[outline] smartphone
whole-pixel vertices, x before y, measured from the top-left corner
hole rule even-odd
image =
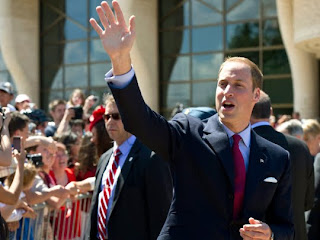
[[[13,144],[12,144],[14,149],[18,150],[19,153],[21,150],[21,137],[15,136],[13,138]]]
[[[83,108],[80,106],[76,106],[78,107],[72,107],[72,109],[74,110],[75,116],[71,119],[82,119],[83,115]]]

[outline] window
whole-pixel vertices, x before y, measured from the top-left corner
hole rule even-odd
[[[99,19],[95,9],[102,2],[95,0],[70,0],[66,1],[60,0],[56,1],[48,0],[42,0],[40,5],[41,9],[41,33],[40,37],[41,45],[41,101],[45,110],[48,106],[48,103],[54,99],[59,98],[68,99],[70,94],[74,88],[79,88],[83,90],[86,95],[94,94],[100,96],[101,100],[104,93],[109,91],[104,80],[103,76],[111,67],[110,61],[104,51],[102,45],[98,36],[90,25],[89,20],[92,17]]]
[[[275,0],[173,0],[171,1],[159,1],[160,56],[161,112],[164,116],[169,117],[173,107],[179,102],[183,103],[185,107],[196,106],[209,106],[214,107],[214,99],[218,72],[220,65],[226,56],[240,56],[247,57],[258,65],[264,74],[264,88],[273,101],[276,112],[282,111],[287,112],[292,111],[293,103],[292,83],[289,62],[284,48],[279,30]],[[287,95],[281,93],[285,87]]]

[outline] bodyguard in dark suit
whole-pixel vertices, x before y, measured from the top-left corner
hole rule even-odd
[[[112,1],[115,15],[105,1],[96,9],[104,29],[102,29],[93,18],[89,21],[99,35],[105,50],[109,55],[113,68],[105,77],[115,97],[124,124],[127,131],[134,133],[138,138],[166,160],[170,162],[174,178],[174,195],[168,216],[159,236],[159,240],[213,239],[217,240],[232,239],[258,239],[262,240],[275,239],[292,239],[294,233],[292,220],[291,197],[291,179],[288,153],[282,148],[268,141],[254,133],[251,129],[249,122],[253,106],[259,99],[262,82],[262,74],[256,65],[246,58],[230,58],[220,68],[216,93],[216,106],[218,114],[212,117],[205,123],[198,119],[181,113],[169,122],[153,111],[145,104],[140,92],[131,63],[130,53],[135,37],[135,23],[133,15],[129,20],[129,28],[125,22],[122,12],[117,1]]]
[[[112,96],[109,96],[106,101],[106,109],[104,117],[107,131],[111,139],[115,141],[114,148],[109,150],[101,156],[97,169],[95,187],[92,199],[91,210],[90,228],[87,233],[88,239],[135,240],[152,240],[157,238],[166,218],[172,198],[172,182],[168,164],[161,160],[158,156],[139,141],[136,137],[125,131],[116,105]],[[121,153],[119,159],[118,170],[112,176],[110,180],[108,177],[108,172],[111,168],[112,161],[115,161],[114,150],[118,147]],[[106,186],[111,188],[111,195],[109,199],[102,199],[103,191]],[[100,213],[103,205],[102,201],[108,202],[107,207],[106,220],[105,213]],[[102,229],[106,224],[107,232],[105,237]],[[98,223],[102,217],[104,223]],[[115,186],[109,183],[115,181]]]
[[[269,96],[265,93],[261,91],[260,98],[258,102],[254,106],[251,118],[252,127],[256,133],[268,140],[277,144],[289,151],[291,163],[292,183],[292,194],[293,216],[295,231],[295,239],[300,240],[307,240],[307,236],[305,218],[305,211],[309,210],[313,207],[314,191],[314,180],[313,159],[306,144],[302,141],[294,137],[280,133],[270,126],[269,121],[271,113],[271,102]]]

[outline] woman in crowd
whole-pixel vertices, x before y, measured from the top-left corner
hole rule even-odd
[[[74,169],[75,177],[76,175],[76,180],[79,181],[86,179],[90,177],[94,177],[96,172],[96,167],[98,160],[96,149],[95,145],[91,142],[92,134],[91,132],[88,132],[83,136],[79,152],[79,159],[78,157],[79,162],[78,163]]]
[[[105,127],[105,123],[103,117],[105,112],[105,108],[101,105],[93,112],[89,119],[90,123],[89,129],[92,133],[92,136],[91,141],[95,144],[97,152],[98,158],[100,158],[102,154],[112,147],[113,145],[112,141],[109,136],[107,132]]]
[[[80,202],[78,201],[72,202],[74,203],[67,202],[66,206],[60,207],[60,214],[55,218],[54,227],[54,235],[59,239],[73,239],[80,236],[81,230],[81,217],[79,213],[80,211]],[[49,175],[54,179],[55,184],[61,185],[71,190],[71,194],[75,195],[77,192],[74,186],[71,182],[76,181],[76,177],[71,169],[67,168],[68,160],[68,153],[66,147],[63,143],[58,142],[56,143],[57,149],[54,162],[52,166],[52,170]]]
[[[69,100],[67,104],[67,108],[74,107],[79,107],[79,106],[83,108],[83,119],[86,120],[90,116],[89,113],[90,108],[94,105],[97,100],[97,98],[93,95],[91,95],[86,98],[85,97],[85,96],[81,89],[75,89],[71,94]]]
[[[74,168],[75,165],[78,161],[79,152],[81,141],[82,138],[75,133],[70,131],[67,131],[55,139],[59,142],[63,143],[66,147],[69,157],[68,163],[68,167],[71,169]]]

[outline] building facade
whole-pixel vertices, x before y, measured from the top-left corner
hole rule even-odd
[[[214,98],[219,66],[226,56],[241,56],[248,57],[260,67],[264,74],[264,89],[270,96],[276,113],[291,114],[292,110],[300,112],[303,118],[312,118],[319,117],[320,104],[319,99],[320,15],[316,14],[320,11],[320,3],[316,0],[273,0],[172,0],[168,1],[144,0],[119,0],[127,20],[133,13],[136,17],[137,35],[132,54],[133,62],[144,97],[150,106],[168,117],[178,101],[186,107],[193,106],[215,106]],[[86,94],[102,95],[109,90],[104,81],[104,75],[111,67],[110,61],[104,52],[98,37],[88,22],[89,17],[98,18],[94,8],[101,2],[94,0],[14,0],[1,0],[0,19],[0,80],[13,82],[18,92],[30,95],[35,102],[45,109],[50,101],[56,98],[67,99],[74,88],[83,89]]]

